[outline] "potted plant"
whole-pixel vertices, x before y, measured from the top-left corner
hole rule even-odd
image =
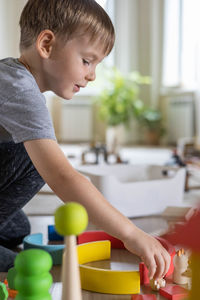
[[[105,121],[107,126],[106,135],[106,141],[107,147],[109,152],[114,152],[117,146],[118,142],[118,134],[119,126],[124,125],[128,127],[130,122],[134,115],[139,115],[143,108],[143,104],[139,97],[140,87],[145,84],[150,84],[150,77],[141,76],[138,72],[132,72],[126,75],[124,75],[115,67],[108,70],[105,79],[106,85],[98,96],[97,101],[99,111],[99,115],[101,120]]]
[[[140,112],[137,117],[139,123],[142,127],[144,129],[145,135],[146,143],[150,145],[158,145],[161,137],[165,134],[165,129],[163,125],[163,121],[161,112],[157,109],[150,108],[146,107],[144,107]]]

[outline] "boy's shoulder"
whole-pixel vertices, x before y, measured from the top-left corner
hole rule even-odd
[[[12,95],[14,96],[14,94],[18,93],[18,94],[22,93],[27,90],[37,90],[38,92],[38,87],[35,80],[31,74],[17,59],[9,57],[4,59],[0,60],[0,95],[6,98],[9,98],[11,94]]]

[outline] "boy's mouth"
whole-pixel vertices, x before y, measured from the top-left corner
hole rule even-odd
[[[84,88],[87,86],[85,85],[81,85],[75,84],[74,88],[75,92],[81,91],[80,90],[80,88]]]
[[[75,84],[74,87],[74,92],[79,92],[80,90],[80,86]]]

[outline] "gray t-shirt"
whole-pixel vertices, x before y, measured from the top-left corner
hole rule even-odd
[[[35,139],[51,139],[56,140],[54,131],[50,115],[46,106],[46,100],[44,96],[40,91],[38,86],[33,76],[17,59],[11,58],[0,60],[0,143],[2,143],[13,141],[17,143]]]

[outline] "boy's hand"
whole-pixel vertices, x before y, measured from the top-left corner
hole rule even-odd
[[[139,256],[145,264],[147,267],[149,271],[149,277],[150,279],[154,278],[155,280],[161,278],[163,278],[167,272],[169,268],[171,260],[171,258],[169,254],[166,249],[162,246],[160,242],[158,241],[153,237],[147,234],[141,230],[136,227],[134,233],[125,240],[127,241],[123,241],[126,248],[131,252]]]

